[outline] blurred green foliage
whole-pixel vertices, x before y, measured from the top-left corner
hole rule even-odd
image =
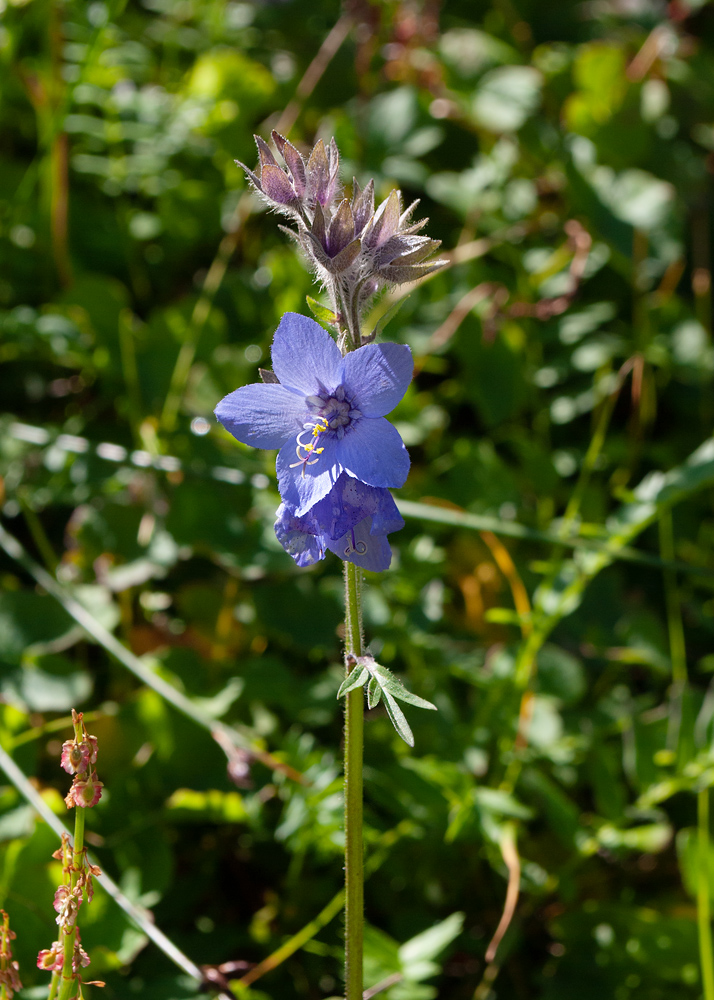
[[[63,816],[59,721],[74,707],[92,713],[105,796],[88,817],[90,847],[131,899],[153,909],[158,926],[198,964],[222,965],[239,998],[323,998],[340,992],[341,923],[335,915],[292,955],[248,988],[236,981],[325,909],[341,887],[341,572],[335,559],[299,572],[272,535],[278,499],[272,457],[236,444],[211,418],[222,395],[255,378],[281,314],[317,294],[293,249],[248,190],[233,161],[255,162],[251,133],[282,126],[297,145],[336,135],[347,179],[375,177],[379,198],[398,185],[432,218],[427,231],[452,251],[452,265],[417,289],[387,327],[387,336],[411,344],[419,374],[394,416],[414,463],[401,499],[428,503],[432,518],[456,508],[500,522],[501,536],[411,516],[395,543],[393,569],[368,581],[364,615],[372,653],[440,711],[407,711],[417,749],[401,743],[380,704],[366,726],[367,986],[401,972],[387,1000],[518,998],[648,1000],[702,996],[696,908],[714,885],[714,858],[696,814],[713,782],[714,536],[712,427],[714,364],[711,324],[711,200],[714,147],[714,10],[707,0],[535,4],[527,0],[432,0],[236,2],[220,0],[0,0],[0,464],[3,524],[106,629],[204,712],[237,728],[247,746],[230,780],[222,747],[109,656],[7,551],[0,557],[0,741]],[[54,939],[55,839],[9,783],[0,782],[0,904],[11,912],[27,999],[44,995],[35,956]],[[190,999],[199,992],[99,891],[80,924],[104,998]],[[484,958],[504,908],[512,845],[520,857],[520,898],[493,965]],[[350,18],[332,53],[320,48],[339,17]],[[512,538],[518,525],[557,539]]]

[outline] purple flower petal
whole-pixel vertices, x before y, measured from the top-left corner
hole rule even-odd
[[[339,452],[339,459],[342,466],[352,476],[371,486],[391,488],[402,487],[407,477],[410,465],[409,455],[396,428],[383,417],[374,419],[361,419],[344,435]]]
[[[389,491],[380,489],[377,509],[372,518],[371,535],[385,535],[402,529],[405,523]]]
[[[343,361],[342,380],[356,407],[366,417],[382,417],[393,409],[404,396],[413,375],[413,361],[410,349],[405,345],[386,343],[367,345],[347,355]]]
[[[323,387],[333,391],[339,383],[342,357],[336,344],[327,332],[313,320],[296,313],[287,313],[282,318],[275,335],[272,348],[273,369],[283,386],[295,389],[306,395],[319,393]]]
[[[255,383],[239,388],[222,399],[215,409],[215,415],[220,422],[237,440],[255,447],[268,449],[281,448],[287,440],[294,440],[305,421],[307,409],[304,397],[278,384]]]
[[[276,537],[299,566],[309,566],[323,558],[327,547],[341,558],[372,571],[381,571],[389,567],[392,553],[386,537],[387,532],[401,528],[404,522],[399,515],[391,495],[386,489],[371,487],[343,473],[329,494],[300,517],[285,503],[278,510],[275,525]]]
[[[385,534],[389,531],[398,530],[404,523],[388,490],[369,486],[343,472],[328,495],[312,507],[302,520],[319,526],[316,530],[330,540],[338,539],[368,516],[373,516],[378,525],[373,524],[372,531],[377,534]]]
[[[277,518],[275,524],[276,535],[281,545],[295,561],[298,566],[303,567],[312,565],[324,557],[325,551],[323,540],[318,533],[308,530],[308,526],[303,524],[303,520],[296,517],[284,503],[277,510]]]
[[[324,451],[316,457],[318,461],[313,465],[299,463],[294,440],[285,443],[278,454],[276,464],[280,494],[284,502],[292,508],[296,516],[301,517],[330,492],[343,470],[342,466],[337,459],[338,445],[345,442],[338,442],[336,438],[326,438],[323,443]]]
[[[338,540],[326,540],[327,547],[342,559],[353,563],[365,569],[375,572],[385,571],[389,566],[391,561],[391,548],[385,536],[370,534],[372,518],[368,517]]]

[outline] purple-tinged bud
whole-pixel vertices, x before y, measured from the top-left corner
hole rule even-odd
[[[377,250],[374,256],[375,264],[380,267],[393,263],[406,264],[419,263],[432,254],[440,245],[441,241],[431,239],[425,236],[406,236],[398,235],[392,237]]]
[[[310,244],[307,250],[310,255],[317,264],[330,274],[336,275],[347,271],[358,258],[361,248],[361,241],[357,238],[334,257],[330,257],[319,242],[312,234],[308,234]]]
[[[261,170],[261,188],[266,197],[278,204],[288,206],[297,203],[299,199],[286,174],[275,164],[266,164]]]
[[[330,223],[327,233],[326,249],[329,257],[335,257],[354,240],[355,226],[353,215],[348,200],[344,199],[340,204]]]
[[[309,205],[319,204],[324,207],[330,206],[337,194],[339,162],[339,156],[336,144],[333,137],[327,150],[322,140],[318,140],[312,151],[306,167],[306,200]]]
[[[364,190],[361,190],[358,182],[354,180],[353,196],[352,201],[352,211],[354,219],[355,229],[355,234],[360,235],[367,224],[374,214],[374,182],[371,178]]]
[[[329,185],[329,164],[323,140],[319,140],[313,148],[308,162],[306,171],[308,191],[308,197],[315,200],[320,205],[325,206],[329,201],[328,193]]]
[[[82,779],[76,777],[64,801],[68,808],[75,806],[83,808],[88,808],[92,807],[98,803],[101,797],[103,785],[97,778],[96,771],[92,771],[91,774]]]
[[[401,217],[401,198],[399,190],[393,189],[388,198],[382,202],[374,215],[373,220],[367,227],[363,238],[367,247],[374,248],[380,246],[398,231]]]
[[[254,139],[256,143],[262,168],[268,165],[278,166],[277,162],[266,142],[259,136],[255,134]]]
[[[314,238],[324,250],[327,242],[327,235],[325,217],[321,207],[318,202],[315,206],[311,234]]]
[[[305,163],[301,155],[295,147],[286,139],[273,129],[272,136],[273,140],[288,168],[296,192],[301,199],[304,196],[306,188],[306,170]]]
[[[443,260],[412,265],[400,265],[397,263],[382,268],[380,272],[386,282],[397,285],[419,280],[440,269],[447,262]]]

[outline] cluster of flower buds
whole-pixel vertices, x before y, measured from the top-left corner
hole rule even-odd
[[[39,952],[37,960],[37,968],[52,973],[55,993],[61,981],[65,991],[70,990],[72,996],[82,997],[80,971],[89,965],[90,959],[82,947],[77,923],[79,911],[83,901],[91,902],[93,895],[93,878],[101,875],[101,870],[89,862],[83,842],[84,816],[78,812],[76,819],[74,844],[67,833],[63,833],[61,846],[52,857],[62,862],[62,881],[55,893],[54,906],[59,933],[58,938],[50,947]],[[73,784],[64,801],[69,809],[77,806],[81,810],[96,805],[101,796],[102,783],[98,781],[95,768],[98,746],[96,737],[88,734],[81,713],[72,711],[74,738],[62,744],[61,766],[68,773],[74,775]]]
[[[81,715],[73,712],[73,722],[75,726],[75,736],[73,740],[65,741],[62,748],[61,765],[67,773],[74,775],[73,783],[65,799],[65,803],[69,809],[75,806],[83,808],[93,807],[100,801],[103,784],[98,780],[94,766],[97,759],[97,738],[87,734]]]
[[[429,220],[411,221],[418,201],[403,210],[401,193],[395,189],[376,209],[373,180],[364,189],[354,180],[351,199],[346,198],[339,182],[339,154],[333,137],[328,147],[319,139],[306,160],[291,143],[277,132],[272,132],[273,140],[286,165],[283,171],[265,140],[255,135],[260,160],[259,175],[237,161],[255,188],[268,204],[297,223],[297,231],[285,230],[296,240],[332,299],[336,320],[348,329],[354,346],[359,346],[367,340],[360,335],[360,317],[374,294],[386,285],[397,285],[420,279],[440,267],[444,262],[431,259],[441,242],[418,233]]]
[[[10,942],[16,938],[16,934],[10,929],[8,913],[0,909],[0,996],[12,1000],[15,993],[22,989],[22,984],[19,978],[19,967],[17,961],[13,961],[12,952]]]

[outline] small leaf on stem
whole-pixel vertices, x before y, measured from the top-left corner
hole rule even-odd
[[[374,676],[372,676],[368,686],[368,708],[371,709],[375,708],[378,704],[381,698],[382,691],[378,679]]]
[[[370,675],[368,668],[361,664],[357,664],[342,684],[337,694],[338,699],[344,696],[353,690],[364,685]]]
[[[306,298],[308,307],[318,321],[332,325],[336,324],[338,319],[336,314],[313,298],[309,294]]]
[[[414,737],[411,729],[404,715],[396,701],[389,692],[383,689],[385,706],[391,721],[398,734],[410,747],[414,747]]]

